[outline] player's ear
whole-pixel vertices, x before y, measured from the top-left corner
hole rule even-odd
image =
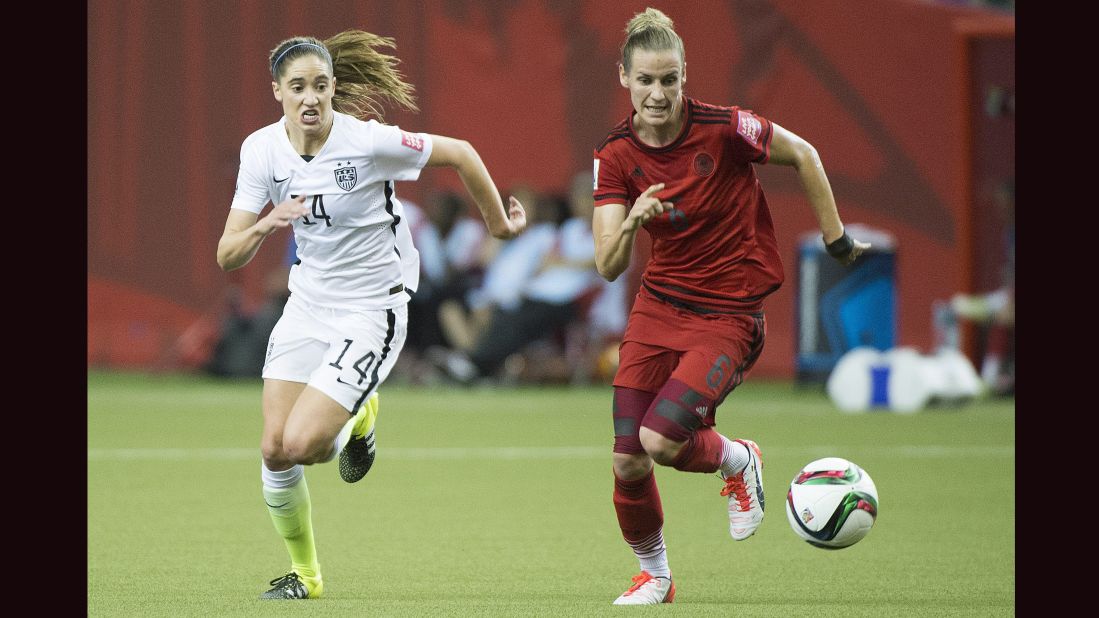
[[[619,70],[620,85],[621,83],[622,87],[628,88],[628,77],[623,64],[619,62],[618,66]]]
[[[685,84],[686,80],[686,63],[684,60],[681,72],[680,82],[681,84]]]
[[[274,97],[278,102],[282,103],[282,96],[279,84],[273,80],[271,83]]]

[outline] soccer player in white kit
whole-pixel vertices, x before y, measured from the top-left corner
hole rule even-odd
[[[288,599],[317,598],[324,590],[312,529],[310,500],[303,466],[333,460],[339,453],[341,477],[353,483],[364,475],[373,458],[373,418],[376,413],[376,391],[390,372],[406,339],[408,290],[414,290],[418,281],[418,260],[395,188],[395,181],[416,180],[424,166],[454,167],[479,208],[492,236],[510,239],[527,227],[524,206],[512,196],[506,208],[477,151],[466,141],[424,133],[413,133],[358,116],[381,116],[374,102],[380,96],[415,111],[412,89],[396,69],[397,59],[375,49],[394,46],[392,40],[352,29],[322,41],[308,36],[283,40],[269,55],[274,98],[282,104],[284,117],[244,139],[235,194],[217,252],[217,261],[226,272],[247,265],[268,235],[288,226],[293,228],[299,256],[289,275],[290,298],[271,335],[264,364],[262,462],[263,495],[276,529],[283,538],[291,558],[291,572],[275,580],[261,598]],[[268,202],[275,206],[260,218]]]

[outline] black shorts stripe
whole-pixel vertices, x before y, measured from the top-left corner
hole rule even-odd
[[[386,360],[391,349],[391,345],[395,332],[396,315],[392,309],[386,309],[387,321],[387,331],[380,357],[375,365],[371,378],[371,382],[357,401],[350,413],[354,416],[370,394],[374,392],[379,382],[379,372],[382,365]]]

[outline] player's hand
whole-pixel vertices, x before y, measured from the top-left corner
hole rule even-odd
[[[500,238],[507,239],[513,238],[523,232],[527,226],[527,220],[525,210],[521,203],[513,196],[509,196],[509,203],[506,236]]]
[[[852,239],[853,243],[853,247],[851,252],[846,259],[841,262],[846,266],[851,264],[861,255],[866,251],[871,248],[871,244],[867,242],[862,242],[856,239]]]
[[[293,221],[307,215],[309,211],[304,205],[306,196],[302,195],[290,199],[275,206],[272,210],[262,221],[265,228],[264,233],[270,234],[280,229],[285,228],[291,225]]]
[[[827,253],[842,264],[846,266],[850,265],[861,255],[871,247],[871,244],[859,241],[850,236],[845,230],[841,237],[829,242],[825,241],[825,248]]]
[[[626,226],[629,231],[634,231],[649,221],[672,209],[674,205],[670,202],[660,200],[654,195],[665,187],[665,183],[658,183],[649,187],[637,198],[626,219]]]

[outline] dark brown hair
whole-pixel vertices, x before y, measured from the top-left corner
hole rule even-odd
[[[382,53],[375,48],[382,47],[396,48],[394,39],[358,30],[347,30],[322,41],[312,37],[294,37],[283,41],[270,52],[269,61],[273,80],[279,81],[288,62],[309,54],[319,57],[327,63],[337,84],[333,99],[333,109],[361,118],[372,116],[382,119],[383,114],[377,98],[383,98],[411,111],[418,111],[413,93],[414,87],[406,82],[396,66],[400,59]]]

